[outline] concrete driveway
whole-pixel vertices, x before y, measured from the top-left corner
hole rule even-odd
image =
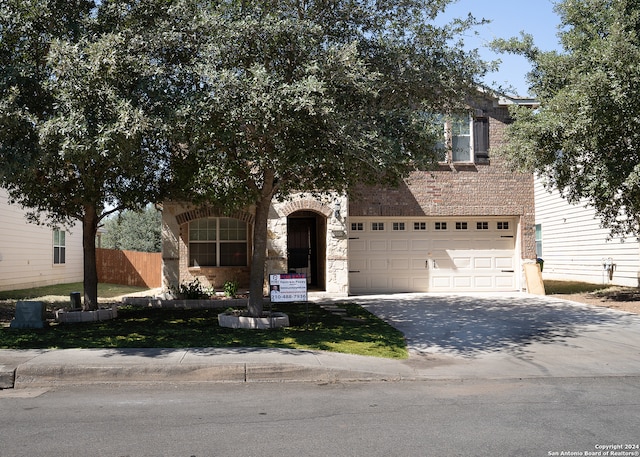
[[[550,297],[519,293],[475,294],[406,294],[350,297],[404,333],[411,355],[408,363],[437,377],[472,377],[557,376],[640,375],[640,316],[609,309],[591,306]]]

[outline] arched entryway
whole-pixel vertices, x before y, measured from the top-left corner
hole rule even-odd
[[[326,216],[312,211],[295,211],[287,216],[287,266],[289,272],[302,273],[307,275],[309,287],[316,290],[326,290],[325,270],[326,254]]]

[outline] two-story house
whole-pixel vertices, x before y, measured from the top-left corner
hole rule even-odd
[[[599,284],[610,284],[635,287],[640,286],[640,241],[634,235],[623,238],[617,236],[611,237],[609,231],[601,226],[601,221],[596,215],[594,209],[585,202],[571,204],[561,197],[559,191],[546,189],[541,179],[535,178],[536,227],[536,247],[537,255],[544,260],[543,278],[551,280],[578,281]]]
[[[349,195],[333,194],[318,198],[308,195],[292,195],[285,202],[273,202],[269,222],[269,243],[266,274],[293,272],[305,273],[311,289],[339,295],[390,292],[489,291],[514,291],[524,289],[522,262],[536,259],[533,175],[511,172],[491,155],[491,148],[503,141],[504,128],[508,121],[508,105],[516,103],[534,106],[534,101],[485,95],[464,115],[442,117],[442,156],[437,170],[413,172],[398,188],[366,188]],[[248,282],[253,217],[250,209],[228,216],[209,208],[201,209],[177,202],[165,202],[163,212],[163,264],[165,285],[184,283],[198,277],[204,284],[220,288],[228,280],[236,280],[245,286]]]
[[[82,282],[83,276],[82,230],[79,226],[71,231],[65,228],[55,229],[46,226],[29,223],[25,217],[25,211],[19,206],[9,204],[6,191],[0,188],[0,290],[15,290],[61,283]]]

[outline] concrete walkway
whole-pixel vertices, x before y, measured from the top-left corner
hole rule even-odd
[[[9,350],[0,350],[0,388],[40,387],[93,382],[270,382],[303,381],[323,382],[344,381],[555,377],[640,376],[640,316],[603,308],[598,308],[548,297],[520,294],[400,294],[396,295],[350,297],[341,299],[317,298],[322,302],[356,301],[405,333],[411,356],[406,360],[391,360],[318,351],[242,348]]]

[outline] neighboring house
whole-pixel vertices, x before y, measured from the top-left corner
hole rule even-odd
[[[435,171],[415,172],[396,189],[367,189],[349,196],[336,194],[318,198],[307,195],[292,195],[284,202],[274,202],[271,209],[266,274],[305,272],[311,289],[339,295],[389,292],[514,291],[525,288],[522,263],[535,260],[533,175],[513,173],[489,155],[490,149],[502,141],[504,128],[508,120],[508,104],[534,105],[531,100],[499,98],[486,96],[470,110],[467,117],[443,118],[443,145],[441,166]],[[198,208],[175,202],[165,202],[163,210],[163,273],[165,286],[188,282],[198,277],[203,283],[219,288],[228,280],[237,280],[244,285],[248,284],[253,216],[249,210],[225,217],[212,208]]]
[[[540,179],[535,178],[536,231],[536,247],[537,255],[544,260],[543,279],[580,281],[598,284],[612,284],[636,287],[640,286],[640,244],[637,237],[629,237],[624,240],[618,237],[609,239],[609,230],[602,228],[594,210],[585,204],[570,204],[560,196],[558,191],[549,192]]]
[[[78,282],[83,281],[83,266],[82,235],[80,227],[70,231],[66,229],[55,230],[47,226],[30,223],[25,219],[25,212],[19,205],[9,205],[6,191],[0,188],[0,290],[14,290],[61,283]]]

